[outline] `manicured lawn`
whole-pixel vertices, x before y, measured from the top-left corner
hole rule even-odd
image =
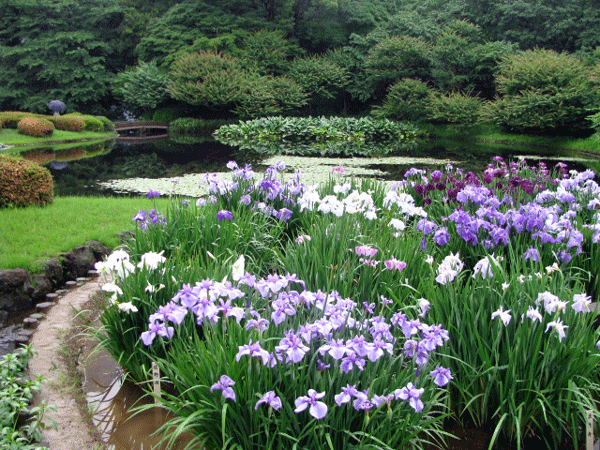
[[[116,233],[135,229],[131,218],[141,209],[149,210],[155,207],[154,201],[150,201],[144,197],[130,198],[56,197],[52,205],[45,207],[31,207],[0,210],[0,269],[22,268],[33,272],[40,267],[36,262],[46,260],[84,244],[88,240],[97,240],[112,249],[121,243]],[[165,209],[168,200],[158,199],[156,204]]]

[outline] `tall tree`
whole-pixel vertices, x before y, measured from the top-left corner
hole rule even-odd
[[[120,24],[124,16],[124,10],[121,0],[3,0],[0,4],[0,109],[18,109],[45,112],[49,100],[60,98],[69,108],[87,112],[103,112],[110,101],[110,84],[118,65],[112,57],[114,48],[110,41],[110,35]]]
[[[448,2],[457,18],[465,18],[481,26],[487,40],[504,40],[518,43],[523,50],[538,47],[560,51],[574,52],[583,47],[595,47],[600,45],[600,9],[597,0],[452,0]]]
[[[162,16],[150,21],[146,33],[142,38],[137,48],[137,53],[140,59],[147,61],[156,60],[159,65],[168,65],[174,60],[168,56],[174,54],[181,50],[195,45],[198,41],[230,35],[236,36],[239,41],[233,44],[240,44],[244,34],[263,29],[272,30],[278,29],[285,33],[291,31],[292,27],[291,20],[292,13],[290,0],[266,0],[262,1],[240,0],[219,0],[208,2],[200,0],[186,0],[173,6]],[[196,50],[210,50],[196,46]],[[238,33],[241,29],[245,33]]]

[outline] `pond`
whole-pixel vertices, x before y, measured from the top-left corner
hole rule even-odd
[[[315,158],[285,157],[270,157],[215,142],[184,144],[167,139],[153,142],[136,143],[109,141],[62,150],[40,149],[22,152],[23,157],[43,164],[49,169],[55,179],[55,195],[114,195],[133,194],[153,189],[163,193],[175,186],[179,194],[195,196],[199,195],[198,185],[202,174],[209,172],[230,172],[226,167],[227,161],[234,160],[240,165],[248,163],[257,171],[281,159],[285,160],[289,170],[301,169],[309,183],[317,174],[319,165],[322,170],[321,176],[326,178],[332,167],[339,165],[344,166],[348,174],[385,180],[402,180],[405,172],[412,167],[436,169],[450,163],[467,171],[482,172],[496,154],[506,159],[525,157],[532,165],[543,159],[550,167],[561,161],[568,163],[570,168],[581,170],[591,168],[598,172],[600,160],[591,158],[583,158],[565,151],[468,143],[457,141],[426,141],[416,148],[398,156],[378,158],[334,158],[320,159],[320,164],[315,165]],[[180,185],[174,186],[173,180],[181,181]]]

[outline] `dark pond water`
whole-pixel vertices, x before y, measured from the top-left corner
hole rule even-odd
[[[51,172],[55,181],[55,194],[60,196],[73,195],[114,195],[111,191],[98,186],[98,182],[115,179],[176,177],[186,174],[227,171],[225,164],[232,159],[241,164],[249,163],[258,171],[265,157],[250,151],[240,149],[215,142],[188,144],[177,143],[171,140],[160,141],[134,144],[113,141],[61,151],[51,149],[41,149],[24,152],[23,156],[44,164]],[[378,178],[389,180],[402,179],[405,172],[411,167],[428,168],[438,168],[444,166],[447,159],[457,162],[453,165],[476,172],[482,172],[496,154],[508,159],[526,156],[530,164],[536,164],[540,158],[552,167],[560,160],[566,161],[571,169],[582,170],[590,168],[600,172],[600,160],[580,157],[572,153],[557,150],[485,145],[446,140],[425,142],[414,149],[398,155],[412,158],[405,164],[391,164],[376,162],[369,158],[365,158],[364,168],[382,171]]]

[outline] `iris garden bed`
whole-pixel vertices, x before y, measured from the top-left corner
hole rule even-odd
[[[445,419],[465,420],[493,431],[492,441],[507,439],[518,449],[527,438],[544,443],[549,448],[576,447],[582,442],[586,410],[598,417],[598,334],[592,302],[599,292],[600,190],[591,171],[569,173],[562,163],[551,169],[496,158],[484,174],[463,173],[449,165],[442,171],[409,170],[404,181],[390,187],[374,181],[342,178],[343,166],[333,168],[330,180],[318,186],[303,184],[300,172],[281,179],[285,164],[274,164],[262,176],[231,161],[232,178],[226,181],[208,173],[204,179],[208,194],[196,201],[176,200],[160,213],[150,205],[132,218],[139,226],[128,248],[117,251],[97,268],[117,277],[103,288],[107,293],[99,338],[134,380],[149,382],[151,362],[157,362],[168,388],[159,401],[177,417],[162,429],[167,442],[183,431],[192,433],[206,448],[362,448],[423,448],[430,443],[443,446]]]

